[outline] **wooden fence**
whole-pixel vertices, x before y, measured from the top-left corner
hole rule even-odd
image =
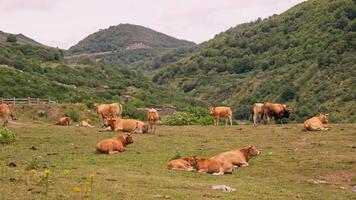
[[[49,99],[51,98],[46,99],[32,98],[31,97],[25,98],[14,98],[16,97],[10,98],[5,98],[1,97],[0,100],[1,104],[3,101],[4,103],[13,104],[56,104],[59,102],[52,100]]]

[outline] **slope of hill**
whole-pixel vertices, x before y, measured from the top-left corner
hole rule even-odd
[[[194,95],[198,99],[210,102],[212,104],[226,104],[234,107],[236,119],[249,119],[252,104],[256,102],[275,101],[289,103],[294,110],[292,119],[300,121],[319,112],[331,112],[331,121],[356,122],[356,107],[355,103],[356,95],[356,56],[355,52],[356,20],[356,6],[353,0],[310,0],[294,7],[279,16],[275,15],[266,19],[240,25],[216,36],[201,51],[171,64],[153,77],[154,82],[163,85],[175,86],[188,94]]]
[[[63,53],[61,50],[30,45],[14,44],[8,44],[0,45],[0,97],[22,97],[49,98],[63,102],[89,102],[87,103],[110,101],[125,101],[127,96],[131,97],[130,104],[137,107],[171,105],[182,107],[197,103],[193,99],[185,96],[180,92],[169,88],[155,85],[141,74],[124,67],[114,68],[106,65],[102,62],[98,62],[87,58],[81,59],[76,64],[67,64],[63,57]]]
[[[107,29],[104,29],[90,35],[82,40],[77,44],[73,46],[66,52],[67,58],[71,60],[83,56],[89,57],[97,59],[101,59],[109,63],[116,65],[127,65],[143,59],[151,58],[159,55],[163,52],[178,48],[195,46],[195,43],[184,40],[180,40],[162,33],[153,30],[142,26],[129,24],[120,24],[116,26],[112,26]]]
[[[17,43],[23,44],[27,44],[36,45],[44,46],[44,45],[30,38],[29,38],[22,34],[13,34],[16,38],[17,39]],[[10,36],[10,33],[6,33],[2,31],[0,31],[0,44],[4,44],[6,41],[9,34]]]

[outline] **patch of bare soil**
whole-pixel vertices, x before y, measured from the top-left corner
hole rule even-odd
[[[344,186],[352,186],[351,183],[352,179],[356,174],[356,173],[349,171],[344,170],[342,171],[337,171],[321,177],[320,178],[330,183],[339,185]]]
[[[293,145],[300,146],[305,146],[310,144],[309,140],[308,142],[306,138],[301,138],[297,140],[292,142]]]

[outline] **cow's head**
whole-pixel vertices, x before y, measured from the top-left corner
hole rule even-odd
[[[116,121],[116,119],[110,118],[105,118],[103,122],[102,127],[105,128],[111,126],[109,127],[113,126],[113,125]]]
[[[324,124],[328,123],[328,114],[326,114],[320,113],[318,117],[320,121]]]
[[[286,104],[282,104],[283,108],[284,108],[284,112],[283,117],[285,118],[289,118],[291,111],[291,109],[287,107],[287,105]]]
[[[215,108],[216,107],[211,106],[209,107],[208,108],[208,113],[211,115],[213,115]]]
[[[248,155],[251,156],[251,157],[260,155],[260,151],[258,150],[257,149],[254,145],[248,145],[243,149],[245,149]]]
[[[194,168],[196,167],[197,163],[197,157],[195,156],[191,156],[183,158],[183,160],[187,161],[189,165],[190,166]]]
[[[124,137],[123,135],[126,144],[130,144],[134,142],[132,137],[130,133],[126,134]]]

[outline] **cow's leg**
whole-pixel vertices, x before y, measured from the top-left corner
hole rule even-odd
[[[5,117],[4,120],[3,127],[6,127],[8,123],[8,117]]]
[[[156,127],[157,127],[156,123],[154,123],[153,128],[153,134],[157,133],[156,132]]]
[[[243,163],[239,166],[243,167],[247,167],[249,165],[246,161],[245,163]]]
[[[227,117],[225,117],[225,126],[228,126],[228,122],[229,118]]]
[[[218,116],[216,119],[216,126],[220,126],[219,125],[220,118]]]
[[[196,172],[201,173],[207,173],[207,170],[203,169],[200,169]]]
[[[213,175],[223,175],[224,174],[224,170],[222,169],[219,170],[221,171],[213,173]]]
[[[229,116],[230,127],[231,125],[232,127],[232,116]]]
[[[256,126],[257,124],[257,115],[253,114],[253,125]]]

